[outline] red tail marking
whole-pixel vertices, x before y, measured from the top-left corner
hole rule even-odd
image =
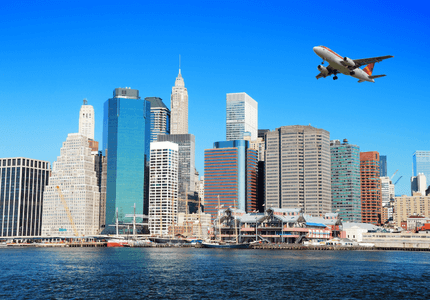
[[[368,65],[363,69],[370,77],[372,74],[374,66],[374,63],[372,63]]]

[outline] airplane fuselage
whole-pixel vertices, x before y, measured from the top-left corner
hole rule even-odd
[[[344,65],[344,58],[330,49],[326,47],[322,46],[317,46],[313,48],[315,53],[325,61],[327,61],[332,68],[345,75],[348,75],[363,81],[375,82],[374,79],[369,78],[368,74],[360,68],[356,68],[352,69]]]

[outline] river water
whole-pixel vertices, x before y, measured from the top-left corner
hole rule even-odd
[[[430,299],[430,252],[363,251],[303,251],[281,250],[243,250],[176,248],[42,248],[10,249],[0,249],[0,299],[155,299],[319,299]]]

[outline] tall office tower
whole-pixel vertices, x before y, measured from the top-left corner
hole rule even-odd
[[[178,207],[178,212],[186,212],[186,208],[185,206],[187,198],[191,200],[196,200],[197,196],[195,194],[195,175],[194,177],[195,169],[195,136],[191,134],[172,134],[168,135],[158,135],[158,142],[165,142],[169,141],[178,144],[179,148],[178,187],[178,196],[179,200]]]
[[[420,173],[416,176],[411,177],[411,194],[412,196],[415,192],[419,192],[421,195],[425,196],[427,187],[426,177],[424,174]]]
[[[328,131],[310,126],[304,126],[296,125],[294,126],[284,126],[270,132],[266,133],[265,185],[266,191],[266,208],[272,207],[277,208],[302,208],[305,213],[316,216],[331,212],[331,183],[330,160],[330,135]]]
[[[100,194],[96,174],[87,137],[79,133],[71,133],[63,144],[56,162],[54,162],[49,184],[45,189],[44,193],[42,227],[42,236],[71,236],[77,233],[81,236],[94,235],[99,233],[99,228]],[[70,212],[71,218],[68,217],[68,211]]]
[[[107,100],[104,105],[103,151],[107,158],[106,227],[105,232],[115,232],[116,213],[118,209],[118,220],[119,224],[126,222],[126,214],[133,214],[135,205],[137,215],[148,214],[148,184],[150,145],[150,102],[140,98],[138,90],[127,88],[116,88],[113,93],[113,98]]]
[[[90,139],[94,140],[94,133],[95,125],[94,110],[93,106],[86,103],[88,103],[86,99],[83,100],[83,105],[81,106],[79,118],[79,133],[85,136]]]
[[[359,146],[349,144],[346,138],[344,139],[342,144],[339,140],[334,140],[330,142],[331,164],[331,181],[332,211],[334,212],[338,212],[340,219],[341,217],[344,221],[355,222],[361,222],[361,196],[360,173],[360,151]]]
[[[172,86],[171,101],[171,129],[170,127],[171,134],[188,134],[188,93],[185,87],[184,80],[181,74],[181,69],[179,69],[179,73],[176,79],[174,88]]]
[[[424,216],[428,218],[430,217],[430,196],[424,196],[417,192],[412,195],[413,196],[408,196],[404,195],[400,197],[395,197],[394,214],[393,212],[394,221],[398,227],[401,227],[401,221],[407,221],[407,217],[408,218],[413,215],[420,215]]]
[[[379,165],[380,173],[380,177],[384,177],[388,176],[387,173],[387,156],[385,155],[381,155],[380,158]]]
[[[426,178],[430,178],[430,151],[416,151],[413,155],[413,176],[418,176],[419,173],[425,174]]]
[[[205,181],[204,176],[200,176],[199,185],[198,195],[199,195],[201,205],[205,206],[205,191],[204,187]]]
[[[179,148],[177,144],[170,142],[154,142],[150,144],[151,152],[150,157],[149,204],[149,229],[151,234],[162,235],[167,235],[171,226],[177,223],[178,201],[178,154]]]
[[[150,141],[152,142],[157,141],[157,136],[161,134],[170,134],[170,111],[167,107],[163,102],[161,98],[157,97],[146,97],[145,100],[149,101],[151,105],[151,137]]]
[[[99,186],[100,197],[100,201],[99,208],[100,206],[99,219],[99,225],[101,230],[105,229],[106,209],[106,192],[107,170],[107,161],[106,156],[103,156],[102,151],[98,151],[96,155],[92,150],[92,156],[94,165],[94,169],[96,173],[97,183],[98,188]],[[89,141],[89,142],[91,146],[91,141]]]
[[[361,152],[360,155],[361,196],[362,216],[362,223],[371,223],[375,225],[381,224],[382,195],[381,194],[381,181],[379,175],[379,153],[375,151],[368,152]]]
[[[382,210],[382,215],[384,215],[384,210],[385,210],[386,217],[382,217],[382,223],[384,223],[388,220],[392,219],[393,215],[393,207],[395,193],[395,189],[394,185],[391,180],[390,177],[384,176],[386,177],[380,177],[381,183],[381,192],[382,206],[383,212]]]
[[[244,140],[237,140],[233,141],[215,142],[214,149],[205,149],[205,212],[211,214],[212,219],[216,218],[218,202],[223,205],[225,209],[229,207],[236,208],[243,211],[252,212],[257,208],[257,178],[258,154],[256,150],[249,148],[249,142]]]
[[[244,132],[251,132],[251,140],[257,140],[258,126],[258,103],[248,95],[245,93],[228,93],[226,97],[226,138],[228,141],[233,140],[240,140],[244,138]]]
[[[50,169],[49,162],[20,157],[4,158],[0,159],[0,237],[27,236],[40,236],[41,232],[42,218],[43,194],[45,187],[48,183]]]

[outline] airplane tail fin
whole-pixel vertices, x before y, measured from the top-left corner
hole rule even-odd
[[[369,64],[362,70],[370,76],[372,75],[373,70],[375,63],[370,63],[372,64]]]

